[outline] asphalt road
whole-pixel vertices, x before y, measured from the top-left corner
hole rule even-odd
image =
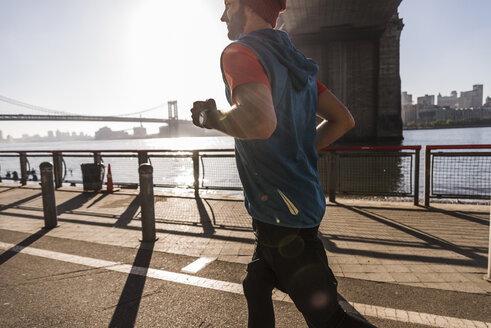
[[[0,250],[0,321],[2,327],[205,327],[247,327],[247,310],[244,296],[237,294],[118,272],[8,251]],[[488,295],[453,292],[343,278],[339,278],[339,295],[347,300],[359,303],[467,319],[490,322],[491,309]],[[36,235],[0,230],[0,242],[116,262],[142,267],[149,267],[178,273],[197,258],[152,251],[151,245],[137,249],[110,246],[45,236],[42,232]],[[214,261],[194,275],[200,277],[236,283],[240,283],[245,273],[245,265],[219,261]],[[306,327],[305,322],[291,302],[274,301],[277,327]],[[427,327],[419,325],[371,317],[367,320],[379,327]]]

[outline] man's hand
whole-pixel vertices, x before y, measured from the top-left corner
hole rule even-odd
[[[194,102],[193,107],[191,110],[193,120],[193,124],[199,127],[211,128],[220,131],[237,139],[252,140],[268,139],[274,132],[276,128],[277,121],[270,88],[262,83],[252,82],[240,85],[233,90],[233,94],[236,101],[232,108],[226,112],[217,110],[215,101],[212,99]],[[200,122],[200,114],[206,110],[206,121],[203,126]]]
[[[204,111],[208,112],[207,113],[207,118],[211,117],[213,112],[214,113],[218,111],[217,110],[216,103],[214,99],[208,99],[205,101],[197,101],[193,103],[193,108],[191,109],[192,117],[193,124],[198,127],[203,128],[208,128],[210,127],[206,125],[206,121],[204,125],[200,122],[200,114]]]

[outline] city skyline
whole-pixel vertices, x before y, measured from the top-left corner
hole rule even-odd
[[[138,2],[123,0],[71,2],[58,0],[24,1],[5,0],[0,3],[0,76],[7,77],[0,80],[0,95],[42,107],[87,115],[113,115],[138,111],[163,104],[161,116],[167,117],[167,100],[179,100],[179,118],[189,118],[188,109],[194,100],[215,98],[219,107],[227,108],[219,65],[220,52],[228,43],[225,25],[219,21],[223,8],[223,1],[201,1],[164,3],[156,0],[143,0]],[[474,84],[484,84],[484,98],[491,95],[491,65],[486,57],[491,47],[485,40],[491,33],[491,24],[485,15],[491,8],[491,2],[484,0],[473,0],[472,5],[456,0],[404,0],[399,7],[399,13],[405,25],[401,35],[401,90],[415,95],[432,94],[449,95],[452,90],[467,90]],[[102,123],[46,122],[0,122],[4,138],[9,134],[18,137],[27,132],[31,134],[45,134],[47,130],[84,131],[93,135]],[[134,124],[110,124],[113,130],[131,129]],[[145,124],[149,133],[158,132],[158,124]]]

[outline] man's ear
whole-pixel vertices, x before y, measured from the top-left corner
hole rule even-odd
[[[255,13],[249,6],[245,5],[244,6],[244,11],[246,15],[246,17],[250,17],[251,15]]]

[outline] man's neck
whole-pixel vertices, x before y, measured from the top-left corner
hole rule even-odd
[[[258,19],[250,18],[244,28],[244,30],[243,34],[247,34],[254,31],[258,30],[267,29],[273,29],[272,25],[260,18]]]

